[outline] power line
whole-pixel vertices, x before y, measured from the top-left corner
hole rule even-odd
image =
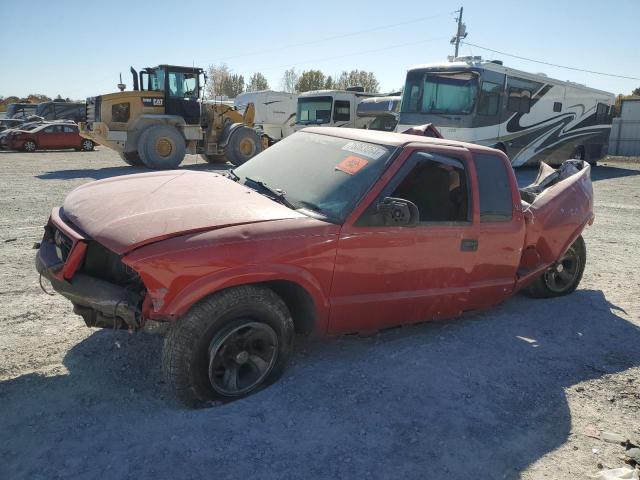
[[[465,41],[461,43],[481,49],[509,57],[532,62],[545,65],[576,71],[600,75],[612,77],[633,80],[640,80],[640,78],[607,73],[572,67],[561,65],[543,61],[537,60],[508,53],[492,49],[468,42]]]
[[[436,41],[448,38],[447,36],[442,36],[424,40],[408,42],[400,44],[397,44],[385,47],[350,53],[341,55],[316,59],[294,63],[290,63],[282,65],[269,67],[260,67],[255,70],[258,71],[265,71],[283,68],[287,68],[310,63],[314,63],[360,55],[372,53],[413,45]]]
[[[422,17],[407,21],[392,24],[388,24],[354,32],[313,40],[295,44],[291,44],[259,51],[250,52],[221,58],[217,61],[222,61],[244,57],[258,55],[291,48],[316,44],[324,42],[363,34],[404,25],[412,24],[432,19],[451,14],[451,12],[444,12],[432,16]]]

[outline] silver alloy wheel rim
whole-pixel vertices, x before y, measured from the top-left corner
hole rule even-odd
[[[32,152],[36,150],[36,148],[35,143],[31,141],[27,141],[24,146],[25,150],[29,152]]]
[[[88,140],[85,140],[83,143],[83,147],[85,151],[91,150],[92,146],[92,142]]]
[[[544,279],[546,285],[553,293],[562,293],[570,289],[573,285],[578,275],[581,265],[581,260],[574,248],[570,248],[557,264],[545,272]]]
[[[278,347],[278,338],[276,332],[269,325],[259,322],[248,322],[234,328],[221,337],[212,339],[209,349],[209,378],[212,388],[221,395],[228,396],[241,396],[258,387],[270,373],[277,359]]]

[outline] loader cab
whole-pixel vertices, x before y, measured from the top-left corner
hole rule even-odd
[[[166,115],[176,115],[183,118],[188,125],[197,125],[201,123],[200,99],[201,78],[205,74],[201,68],[161,65],[156,67],[143,69],[139,75],[139,86],[142,91],[164,92],[164,99],[156,99],[163,104],[153,106],[164,106]],[[134,90],[137,86],[137,79],[134,72]]]

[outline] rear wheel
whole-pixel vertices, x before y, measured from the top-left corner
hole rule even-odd
[[[527,296],[537,298],[548,298],[566,295],[575,291],[581,281],[586,263],[586,247],[582,236],[579,236],[558,263],[551,267],[523,291]]]
[[[89,139],[84,139],[81,144],[81,147],[82,151],[91,151],[93,150],[95,145],[93,141]]]
[[[228,159],[225,155],[219,155],[215,154],[209,155],[205,154],[201,154],[201,156],[207,163],[214,164],[222,164],[227,163]]]
[[[293,322],[286,306],[280,297],[268,288],[255,286],[241,286],[219,292],[198,303],[181,319],[174,324],[165,339],[162,364],[165,380],[180,402],[191,407],[202,407],[214,400],[229,400],[245,396],[274,382],[283,372],[292,351],[294,332]]]
[[[23,150],[26,152],[30,152],[28,153],[34,152],[37,150],[37,146],[35,142],[32,140],[26,140],[23,145]]]
[[[139,152],[124,152],[120,154],[121,159],[126,163],[131,166],[138,167],[143,167],[144,165],[138,153]]]
[[[138,140],[138,153],[145,166],[151,169],[174,169],[181,163],[184,158],[186,150],[186,144],[183,136],[175,127],[168,125],[158,125],[147,128],[141,135]]]
[[[225,154],[229,161],[235,166],[239,166],[257,154],[262,151],[262,146],[258,132],[244,125],[235,129],[232,133],[225,150]]]

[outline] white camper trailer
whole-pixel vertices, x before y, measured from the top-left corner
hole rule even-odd
[[[373,119],[372,117],[358,117],[357,112],[358,105],[367,98],[384,96],[380,94],[367,92],[361,87],[350,87],[346,90],[321,90],[305,92],[298,96],[295,130],[299,130],[308,126],[345,127],[356,128],[366,128]]]
[[[432,122],[445,138],[476,143],[501,149],[509,156],[514,166],[540,163],[559,163],[569,158],[583,159],[593,164],[605,155],[611,126],[611,109],[615,98],[613,94],[570,82],[553,79],[544,74],[529,73],[506,67],[499,61],[484,61],[479,57],[460,57],[451,62],[416,66],[408,71],[401,105],[398,132],[413,126]]]
[[[273,140],[279,140],[293,133],[293,127],[295,123],[296,107],[297,95],[289,93],[264,90],[265,91],[247,92],[238,95],[234,101],[234,105],[242,114],[249,103],[253,103],[255,108],[255,125]]]

